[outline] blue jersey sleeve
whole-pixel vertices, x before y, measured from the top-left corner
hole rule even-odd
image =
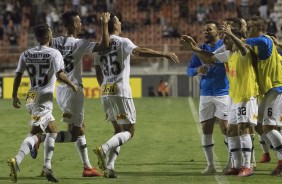
[[[202,63],[196,54],[193,53],[193,55],[187,68],[186,72],[187,76],[195,76],[199,73],[197,73],[197,68],[202,65]]]
[[[259,36],[261,37],[251,38],[247,38],[245,43],[251,46],[257,46],[258,48],[258,56],[260,60],[264,60],[268,59],[271,55],[272,51],[272,41],[269,37],[265,36]]]

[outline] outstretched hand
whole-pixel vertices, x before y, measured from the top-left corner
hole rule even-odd
[[[193,49],[198,47],[197,43],[193,40],[193,38],[187,35],[182,35],[181,38],[180,43],[182,47],[186,49],[193,50]]]
[[[176,54],[174,53],[167,53],[166,58],[171,60],[175,63],[180,63],[178,58]]]
[[[19,97],[13,97],[13,106],[16,108],[20,108],[21,103],[19,99],[17,98]]]
[[[101,20],[103,23],[108,23],[110,19],[110,13],[108,12],[104,12],[106,13],[102,13]]]

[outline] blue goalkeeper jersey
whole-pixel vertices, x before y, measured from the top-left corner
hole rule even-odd
[[[228,95],[229,93],[229,82],[226,73],[225,67],[223,63],[217,62],[214,65],[209,68],[207,75],[205,75],[201,76],[200,85],[200,95],[203,96],[219,96]],[[187,68],[187,76],[195,76],[199,73],[197,73],[197,68],[202,65],[204,64],[198,57],[194,52],[193,55]],[[213,52],[223,45],[223,41],[219,40],[216,44],[212,46],[206,43],[199,47],[201,48],[201,49],[209,52]]]

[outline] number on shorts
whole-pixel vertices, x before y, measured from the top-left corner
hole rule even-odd
[[[268,108],[268,116],[271,117],[273,113],[272,112],[272,108]]]
[[[48,63],[36,65],[32,64],[27,64],[27,72],[30,77],[31,85],[33,87],[37,85],[41,86],[45,86],[48,82],[48,77],[47,70],[48,70],[50,66],[49,61]]]
[[[103,73],[105,76],[109,76],[111,71],[111,74],[115,75],[119,75],[121,71],[121,69],[120,65],[117,60],[117,52],[113,52],[115,53],[111,53],[107,55],[109,56],[103,55],[100,57],[100,62],[103,66],[102,69]]]
[[[241,115],[246,115],[246,108],[244,107],[238,107],[238,113],[236,114]]]

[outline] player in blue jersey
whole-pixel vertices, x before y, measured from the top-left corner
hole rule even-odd
[[[246,43],[247,44],[253,47],[257,54],[258,58],[258,62],[255,63],[258,75],[258,82],[260,89],[260,94],[264,95],[261,102],[259,106],[258,115],[258,124],[255,128],[256,130],[267,144],[273,147],[279,160],[276,168],[272,171],[271,175],[281,175],[282,171],[282,135],[274,128],[277,126],[281,126],[282,102],[282,67],[280,61],[280,57],[277,51],[276,46],[273,41],[269,36],[265,34],[266,24],[262,18],[257,16],[252,16],[248,21],[248,29]]]
[[[224,136],[224,140],[227,144],[227,139],[226,132],[227,128],[228,108],[228,101],[229,85],[225,69],[224,64],[220,63],[216,63],[212,65],[207,65],[202,62],[196,54],[193,54],[192,58],[187,69],[187,75],[191,77],[199,75],[201,76],[200,85],[200,96],[199,115],[199,119],[202,126],[202,144],[206,158],[207,162],[207,168],[201,173],[215,173],[216,171],[214,161],[214,142],[212,136],[214,125],[216,121],[219,123],[222,132]],[[214,51],[223,45],[223,41],[219,39],[218,23],[213,21],[209,21],[205,23],[204,28],[205,43],[200,48],[206,51],[212,52]]]

